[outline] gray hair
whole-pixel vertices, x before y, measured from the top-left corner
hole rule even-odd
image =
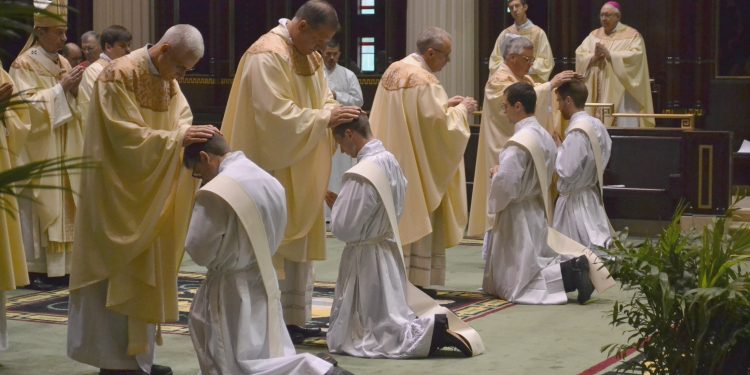
[[[204,57],[204,45],[203,38],[199,30],[193,26],[188,24],[179,24],[171,27],[166,31],[157,44],[168,44],[182,53],[186,53],[198,58]]]
[[[99,34],[96,32],[92,30],[88,31],[87,31],[82,34],[80,40],[82,44],[86,39],[90,38],[94,38],[98,43],[99,39]]]
[[[533,49],[534,47],[532,42],[526,37],[513,34],[510,34],[508,37],[507,35],[502,48],[503,54],[502,52],[503,59],[507,61],[509,56],[512,54],[520,54],[526,49]]]
[[[423,30],[419,36],[416,44],[418,53],[422,54],[426,53],[429,48],[438,49],[442,49],[445,45],[445,41],[452,41],[451,35],[445,30],[435,26],[431,26]]]

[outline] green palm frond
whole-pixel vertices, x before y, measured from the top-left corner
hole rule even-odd
[[[59,157],[41,161],[33,162],[0,172],[0,210],[14,214],[10,208],[8,201],[11,197],[18,197],[19,192],[25,189],[50,189],[71,191],[69,189],[61,186],[40,184],[39,180],[44,177],[50,177],[59,176],[63,174],[97,167],[98,163],[92,161],[87,158],[81,157],[70,158],[64,157]]]

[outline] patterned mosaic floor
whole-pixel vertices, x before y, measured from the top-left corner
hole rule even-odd
[[[53,291],[29,293],[21,296],[9,298],[7,302],[7,318],[21,321],[58,324],[67,324],[68,294],[67,288]],[[513,305],[506,301],[492,298],[479,292],[445,291],[437,291],[438,301],[441,305],[446,306],[467,322],[502,310]],[[187,325],[188,315],[194,295],[205,276],[197,273],[180,273],[178,281],[178,293],[180,316],[178,323],[162,325],[162,332],[185,335],[189,334]],[[325,282],[316,282],[314,286],[313,301],[313,326],[326,327],[329,319],[331,306],[334,294],[335,283]],[[305,344],[316,345],[326,344],[321,340],[313,340]]]

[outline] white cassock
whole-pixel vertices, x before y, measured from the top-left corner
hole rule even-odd
[[[282,318],[277,328],[281,333],[284,356],[271,359],[267,329],[267,296],[249,237],[233,208],[216,194],[203,194],[198,196],[193,211],[186,241],[186,250],[195,262],[208,268],[206,281],[202,284],[195,296],[189,317],[189,325],[192,340],[197,353],[202,375],[254,374],[324,374],[331,368],[332,364],[307,353],[297,355]],[[251,161],[242,152],[238,151],[227,155],[220,165],[219,174],[230,177],[239,183],[248,194],[253,197],[263,218],[270,248],[274,253],[282,241],[287,220],[284,190],[279,182]]]
[[[588,122],[592,124],[600,145],[602,162],[604,167],[610,158],[612,143],[607,131],[601,121],[582,110],[571,117],[565,139],[558,151],[556,161],[556,170],[559,177],[557,184],[557,188],[560,194],[556,204],[553,223],[553,227],[570,238],[590,248],[593,245],[603,247],[610,237],[610,228],[600,193],[595,158],[590,141],[585,132],[573,130],[577,122]]]
[[[485,267],[483,285],[484,291],[514,303],[529,304],[567,304],[567,296],[565,292],[559,263],[561,259],[547,244],[548,225],[539,180],[531,155],[525,150],[513,144],[509,144],[500,155],[499,172],[492,178],[488,206],[489,212],[496,215],[493,228],[486,234],[484,244],[488,257]],[[515,134],[522,132],[531,132],[539,141],[543,149],[546,170],[552,177],[557,149],[552,138],[533,116],[522,120],[515,124]]]
[[[336,100],[343,105],[361,107],[364,102],[361,87],[355,74],[350,70],[337,64],[333,70],[324,69],[328,85],[331,91],[335,93]],[[332,158],[332,166],[328,190],[337,193],[341,190],[341,180],[344,173],[350,168],[356,164],[356,160],[341,152],[338,146]],[[326,204],[325,207],[326,222],[330,224],[331,218],[331,211]]]
[[[401,255],[395,242],[386,209],[373,185],[366,179],[353,175],[346,175],[339,195],[333,207],[333,234],[339,239],[347,243],[342,255],[340,265],[327,340],[329,350],[333,353],[345,353],[353,356],[376,358],[398,358],[425,357],[429,354],[434,324],[434,315],[417,317],[406,303],[406,290],[407,279]],[[382,168],[390,183],[397,216],[402,213],[407,182],[394,156],[385,149],[381,141],[372,139],[359,152],[357,161],[368,160]]]

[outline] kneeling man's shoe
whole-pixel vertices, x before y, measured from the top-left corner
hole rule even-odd
[[[455,332],[449,329],[447,317],[445,314],[435,314],[432,341],[429,353],[430,357],[438,350],[444,347],[450,347],[455,348],[462,352],[465,357],[472,357],[473,352],[470,346],[466,340]]]
[[[590,299],[594,289],[594,287],[590,280],[589,273],[590,271],[587,256],[583,255],[575,259],[575,264],[574,266],[576,278],[576,286],[578,291],[577,300],[579,304],[584,304]]]
[[[320,328],[305,328],[295,325],[287,325],[287,329],[293,344],[302,344],[306,338],[315,337],[322,337],[326,335],[324,334]]]
[[[171,368],[167,366],[153,364],[151,368],[150,375],[173,375],[173,372]]]
[[[138,370],[126,370],[106,369],[100,369],[99,373],[97,374],[102,375],[145,375],[144,371]]]

